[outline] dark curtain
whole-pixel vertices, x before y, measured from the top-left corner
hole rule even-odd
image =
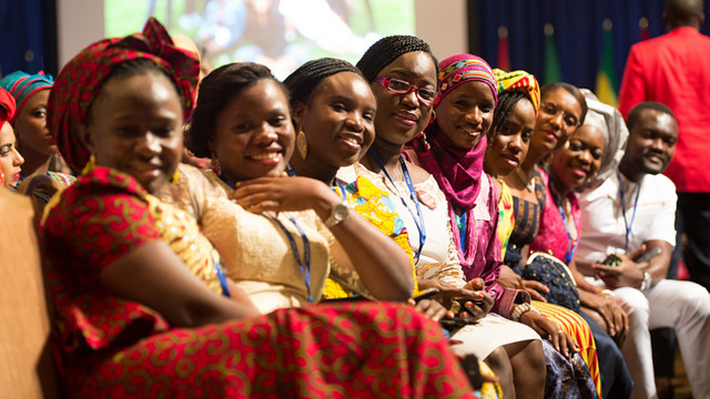
[[[22,70],[29,73],[35,73],[39,70],[43,70],[53,75],[57,74],[56,5],[56,0],[0,0],[0,77],[17,70]]]
[[[662,14],[666,0],[469,0],[470,39],[470,50],[486,59],[493,67],[497,63],[498,49],[498,28],[505,25],[508,30],[510,69],[525,69],[541,79],[544,75],[545,38],[543,25],[550,23],[554,28],[554,39],[559,57],[563,80],[578,86],[594,89],[602,50],[602,22],[608,17],[613,23],[614,60],[617,85],[621,81],[623,70],[630,47],[641,40],[639,21],[642,17],[647,18],[650,37],[657,37],[667,32],[662,20]],[[705,14],[710,16],[710,2],[705,2]],[[708,34],[710,24],[703,25],[703,33]]]

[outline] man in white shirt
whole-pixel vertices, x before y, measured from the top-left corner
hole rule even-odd
[[[630,135],[625,154],[616,173],[595,190],[581,196],[582,228],[576,260],[578,269],[587,276],[600,278],[600,288],[612,289],[614,296],[622,302],[629,315],[629,333],[621,349],[634,382],[633,398],[657,398],[652,359],[650,329],[669,327],[675,329],[694,396],[698,398],[710,398],[710,379],[707,374],[710,367],[710,295],[706,289],[694,283],[665,279],[675,243],[675,214],[677,197],[674,184],[661,174],[672,158],[678,135],[678,124],[671,110],[657,102],[645,102],[636,106],[626,119]],[[660,254],[645,262],[634,262],[640,255],[659,247]],[[609,253],[615,253],[622,263],[615,266],[600,265]]]

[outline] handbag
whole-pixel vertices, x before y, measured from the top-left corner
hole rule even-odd
[[[534,280],[542,283],[550,289],[549,294],[541,293],[542,296],[550,303],[565,307],[579,313],[580,307],[580,299],[576,284],[568,267],[561,261],[553,256],[546,253],[536,252],[531,255],[523,271],[522,278],[526,280]]]

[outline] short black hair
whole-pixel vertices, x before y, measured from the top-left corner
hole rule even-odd
[[[232,98],[238,95],[245,89],[252,86],[262,80],[270,80],[276,83],[288,97],[288,90],[277,80],[266,66],[260,64],[247,62],[239,62],[225,65],[213,71],[203,79],[200,84],[197,104],[193,112],[191,124],[187,134],[186,146],[196,157],[211,157],[209,143],[216,131],[215,126],[217,117]]]
[[[638,104],[631,110],[627,117],[626,122],[627,127],[630,133],[633,128],[638,121],[642,112],[645,110],[650,109],[654,110],[671,115],[675,119],[677,118],[670,108],[661,103],[653,101],[647,101]]]

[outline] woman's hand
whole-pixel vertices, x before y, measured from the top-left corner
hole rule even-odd
[[[313,209],[323,221],[329,216],[333,205],[343,201],[340,197],[324,183],[314,179],[303,177],[264,177],[236,183],[238,188],[228,196],[247,211],[254,213],[262,213],[266,211],[282,212],[287,211],[298,211]]]
[[[568,358],[574,353],[579,351],[580,349],[577,344],[571,336],[559,328],[557,324],[543,316],[533,311],[528,311],[522,315],[520,321],[533,329],[544,339],[548,339],[552,343],[556,350],[562,353],[562,355]]]
[[[453,318],[454,316],[453,312],[443,307],[438,301],[429,299],[422,299],[415,303],[414,299],[409,298],[409,304],[413,306],[426,317],[436,322],[440,320],[445,317],[449,318]]]
[[[628,328],[628,317],[625,310],[612,298],[606,297],[596,294],[583,294],[583,290],[579,292],[584,306],[586,306],[596,311],[602,316],[608,327],[608,332],[620,346],[624,342]]]
[[[422,290],[428,288],[437,288],[440,292],[432,298],[437,301],[447,309],[451,309],[454,299],[464,299],[469,300],[465,302],[460,306],[465,306],[470,312],[462,310],[455,316],[459,317],[477,320],[486,316],[493,306],[493,299],[483,290],[484,284],[482,279],[474,279],[461,288],[454,287],[439,280],[419,280],[419,288]]]
[[[530,294],[531,298],[543,302],[548,302],[541,294],[542,293],[546,294],[550,292],[549,288],[540,282],[532,280],[524,280],[508,266],[502,264],[498,282],[498,283],[502,288],[519,289],[524,290]]]

